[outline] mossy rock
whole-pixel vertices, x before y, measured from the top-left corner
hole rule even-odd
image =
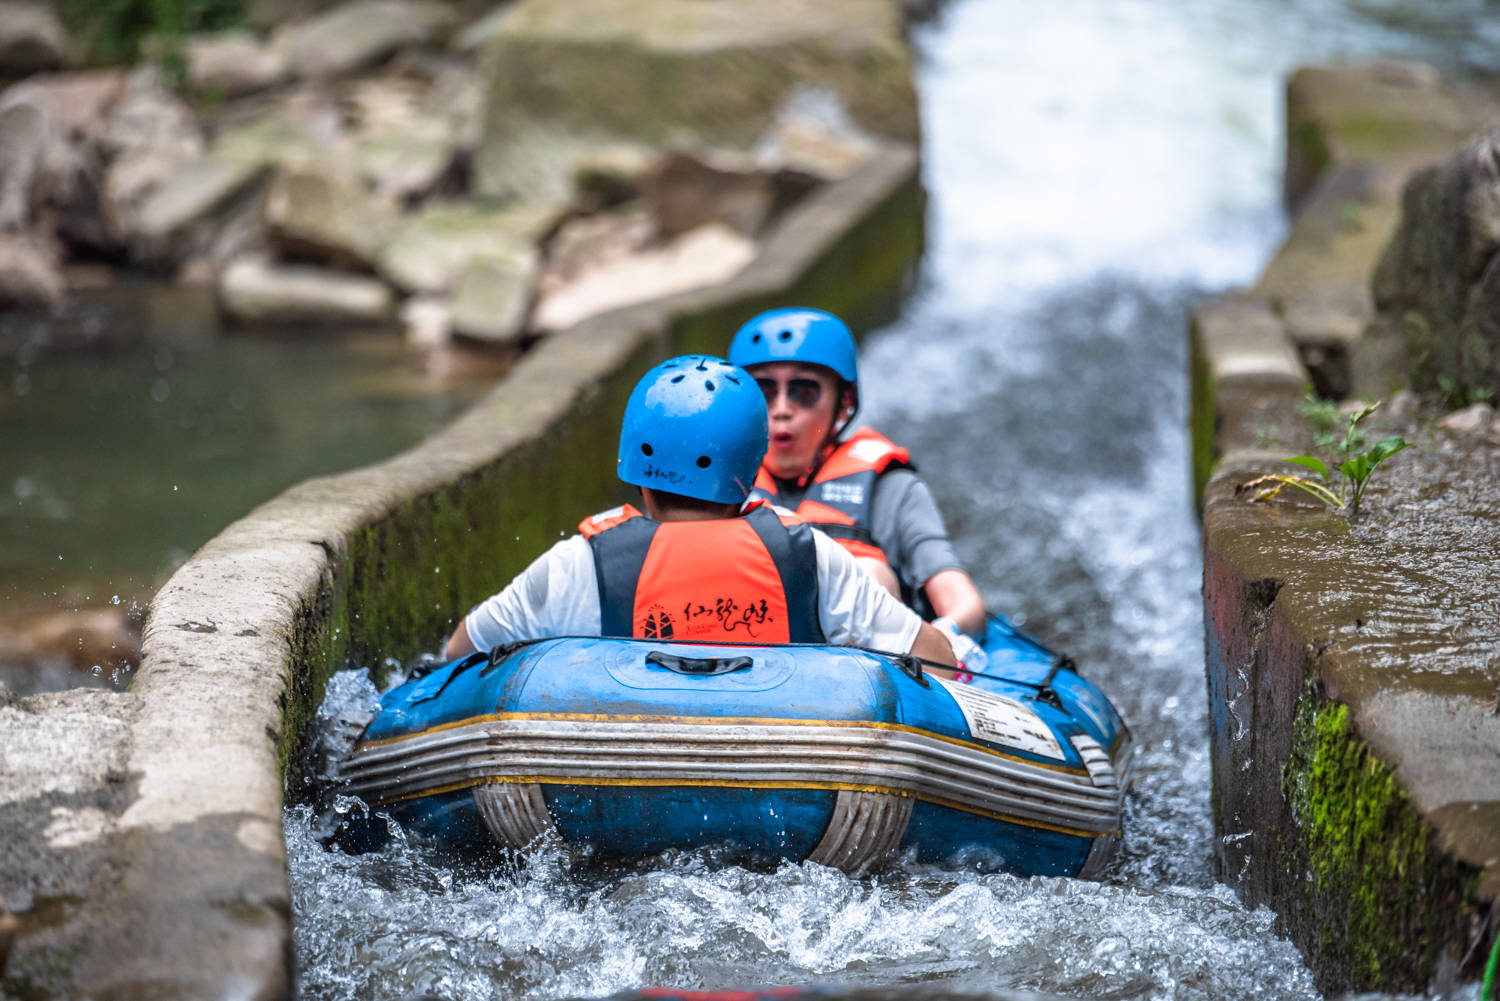
[[[525,196],[526,181],[536,173],[515,162],[552,145],[567,176],[568,149],[631,140],[657,145],[747,147],[767,131],[790,96],[801,87],[832,93],[859,127],[880,136],[912,142],[919,134],[911,55],[902,37],[899,10],[888,0],[837,0],[813,5],[800,0],[774,0],[753,4],[705,3],[700,0],[521,0],[485,52],[486,112],[475,181],[481,193],[492,196]]]
[[[1300,68],[1289,78],[1286,91],[1286,158],[1283,193],[1287,205],[1295,211],[1329,168],[1341,163],[1361,161],[1401,171],[1441,158],[1484,120],[1484,101],[1478,96],[1447,86],[1433,69],[1420,63],[1383,63]]]
[[[434,203],[401,224],[379,254],[378,269],[383,276],[407,292],[437,294],[450,291],[469,262],[480,257],[495,255],[513,256],[527,253],[558,220],[561,207],[496,207],[466,203]]]
[[[1403,194],[1399,227],[1376,268],[1373,285],[1376,308],[1389,328],[1401,331],[1412,385],[1421,390],[1438,388],[1479,396],[1500,392],[1500,235],[1500,130],[1475,140],[1440,167],[1421,171],[1410,179]]]

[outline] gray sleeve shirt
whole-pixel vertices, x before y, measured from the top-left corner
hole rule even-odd
[[[950,569],[964,569],[948,537],[945,525],[929,490],[915,472],[909,469],[895,469],[877,478],[871,501],[870,517],[873,540],[886,554],[905,586],[913,590],[919,589],[938,572]]]

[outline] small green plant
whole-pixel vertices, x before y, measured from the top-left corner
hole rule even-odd
[[[1366,436],[1360,424],[1380,406],[1379,402],[1371,404],[1345,419],[1341,441],[1319,429],[1320,422],[1334,427],[1329,420],[1330,409],[1336,420],[1338,413],[1335,405],[1328,401],[1322,401],[1309,394],[1302,408],[1314,428],[1315,440],[1335,451],[1336,457],[1331,465],[1312,455],[1293,456],[1285,460],[1304,467],[1317,475],[1318,481],[1305,476],[1274,474],[1259,477],[1241,485],[1236,493],[1254,491],[1251,501],[1270,501],[1288,486],[1293,486],[1313,496],[1330,508],[1352,517],[1357,511],[1371,475],[1382,462],[1410,445],[1399,436],[1391,436],[1366,449]]]
[[[1488,387],[1474,387],[1459,382],[1447,376],[1439,375],[1436,380],[1444,396],[1444,402],[1451,409],[1460,409],[1475,403],[1486,402],[1494,396],[1494,390]]]

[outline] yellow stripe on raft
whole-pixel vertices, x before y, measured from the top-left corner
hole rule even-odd
[[[968,806],[940,797],[916,794],[904,790],[874,785],[815,781],[779,782],[748,780],[714,780],[694,779],[672,780],[579,778],[563,778],[552,776],[487,776],[430,788],[417,793],[374,800],[368,805],[375,807],[452,792],[487,784],[528,784],[590,786],[743,788],[754,789],[803,789],[878,793],[908,797],[968,814],[1026,827],[1086,838],[1121,834],[1118,828],[1106,832],[1084,831]]]
[[[362,742],[357,748],[389,745],[430,734],[480,723],[528,720],[547,721],[657,723],[673,725],[739,725],[833,727],[873,729],[913,734],[1022,764],[1085,777],[1089,774],[1085,768],[1063,764],[1053,764],[1001,752],[977,743],[906,725],[877,721],[787,719],[783,718],[691,717],[631,714],[531,713],[498,713],[479,715],[403,735]]]

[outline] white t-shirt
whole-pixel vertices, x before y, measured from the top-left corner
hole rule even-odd
[[[477,650],[486,651],[501,643],[558,636],[599,636],[602,621],[593,551],[585,537],[576,535],[555,544],[501,591],[472,609],[464,621],[467,634]],[[896,599],[858,566],[846,549],[814,528],[820,624],[828,643],[897,652],[909,652],[921,625],[920,617]]]

